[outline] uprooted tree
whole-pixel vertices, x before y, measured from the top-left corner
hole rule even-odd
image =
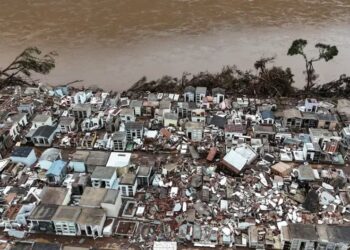
[[[33,73],[44,74],[48,74],[55,66],[55,56],[57,56],[57,52],[50,52],[47,54],[42,55],[42,51],[35,47],[29,47],[17,56],[8,66],[4,68],[0,68],[0,89],[12,85],[30,85],[34,83],[31,77]]]
[[[315,72],[314,68],[313,63],[318,61],[325,60],[326,62],[333,59],[334,57],[338,55],[338,50],[336,46],[326,45],[328,44],[317,43],[315,46],[318,50],[319,53],[317,57],[313,58],[308,58],[304,50],[307,44],[307,40],[301,39],[296,39],[298,40],[294,40],[292,44],[287,53],[288,55],[292,56],[296,55],[300,55],[304,58],[306,70],[305,72],[306,76],[306,83],[307,81],[305,88],[306,93],[309,93],[312,88],[316,85],[316,80],[318,76]]]

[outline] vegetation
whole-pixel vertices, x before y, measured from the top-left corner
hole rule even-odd
[[[210,90],[216,87],[224,88],[229,94],[265,97],[290,97],[300,95],[310,95],[324,97],[346,97],[350,96],[350,77],[343,75],[337,80],[321,85],[316,86],[316,81],[318,77],[314,69],[314,63],[323,60],[327,62],[331,60],[338,55],[338,50],[336,46],[318,43],[314,46],[318,49],[318,56],[310,59],[306,54],[304,50],[307,44],[307,40],[299,39],[294,41],[289,49],[287,54],[291,56],[300,55],[304,58],[305,62],[306,85],[303,90],[299,90],[293,87],[293,75],[290,68],[284,68],[276,66],[270,66],[273,62],[275,58],[261,58],[253,64],[257,72],[239,70],[236,66],[226,66],[218,73],[201,72],[197,74],[193,75],[186,72],[180,79],[165,76],[157,80],[149,81],[144,77],[132,86],[129,90],[134,91],[166,92],[170,90],[181,92],[187,86],[202,86],[206,87]]]
[[[305,48],[307,44],[307,40],[302,39],[298,39],[294,41],[289,49],[287,54],[291,56],[297,55],[301,55],[304,58],[306,70],[305,72],[306,76],[306,83],[305,90],[308,94],[312,88],[316,85],[316,80],[318,76],[315,72],[314,68],[313,63],[321,60],[325,60],[326,62],[333,59],[334,57],[338,55],[338,50],[336,46],[326,45],[327,44],[318,43],[314,46],[318,49],[318,57],[309,59],[305,53],[304,48]]]
[[[219,87],[224,88],[228,93],[232,94],[254,96],[285,96],[292,95],[296,92],[292,85],[293,83],[293,75],[289,68],[284,69],[276,66],[269,67],[269,64],[273,62],[274,58],[262,58],[254,64],[258,74],[255,74],[251,71],[244,71],[240,70],[235,66],[226,66],[218,73],[213,74],[208,72],[203,72],[193,75],[185,72],[180,79],[164,76],[157,80],[148,82],[146,78],[144,77],[132,86],[129,90],[134,91],[167,92],[170,89],[180,92],[187,86],[200,86],[207,87],[210,91],[212,88]]]
[[[289,96],[295,94],[295,89],[291,86],[294,82],[292,73],[290,68],[282,69],[284,68],[274,66],[268,69],[266,64],[274,62],[274,58],[263,58],[255,62],[254,66],[258,71],[258,75],[257,84],[254,88],[254,90],[261,94],[265,96]]]
[[[31,77],[33,73],[44,74],[48,74],[55,66],[55,58],[53,58],[57,55],[54,51],[44,55],[40,55],[43,53],[36,47],[31,47],[26,49],[15,58],[8,66],[3,69],[0,68],[0,84],[1,88],[12,85],[28,85],[35,84]]]
[[[338,79],[325,84],[316,86],[315,80],[318,79],[312,63],[322,60],[328,61],[334,58],[338,53],[337,47],[319,43],[315,45],[319,52],[318,57],[309,59],[305,54],[304,49],[307,45],[307,41],[302,39],[294,40],[288,51],[288,55],[302,55],[305,61],[306,73],[306,82],[305,91],[298,90],[293,87],[293,75],[290,68],[284,68],[272,65],[275,58],[261,58],[254,63],[254,67],[256,71],[244,71],[239,69],[235,66],[226,66],[218,73],[201,72],[193,75],[185,72],[180,79],[168,76],[164,76],[157,80],[149,81],[144,77],[134,84],[129,90],[135,92],[141,92],[145,91],[156,92],[182,92],[186,86],[202,86],[206,87],[210,90],[216,87],[224,88],[228,94],[235,95],[244,95],[252,97],[290,97],[306,93],[310,95],[324,97],[350,97],[350,77],[342,74]],[[22,85],[32,85],[36,82],[30,77],[34,74],[48,74],[55,66],[55,57],[58,55],[54,52],[42,55],[42,53],[37,47],[31,47],[26,49],[21,53],[5,68],[0,68],[0,89],[7,86]],[[66,85],[81,81],[74,81]]]
[[[344,97],[349,98],[350,96],[350,77],[345,75],[340,75],[339,79],[317,86],[312,90],[312,94],[315,96],[325,97],[329,98],[333,98]]]

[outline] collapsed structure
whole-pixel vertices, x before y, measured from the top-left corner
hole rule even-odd
[[[69,236],[104,237],[127,237],[128,241],[157,249],[176,248],[178,244],[208,247],[222,246],[286,249],[348,249],[350,242],[350,188],[348,180],[350,153],[350,127],[343,107],[338,113],[337,105],[325,100],[260,99],[228,96],[223,89],[215,88],[211,92],[202,87],[186,87],[183,93],[144,93],[125,95],[100,91],[69,89],[65,87],[42,87],[34,91],[8,88],[0,97],[1,102],[9,100],[10,105],[2,107],[0,125],[0,154],[2,226],[9,236],[24,238],[27,234],[46,233]],[[341,108],[345,101],[340,99]]]

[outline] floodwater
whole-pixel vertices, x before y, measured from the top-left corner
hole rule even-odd
[[[127,0],[59,0],[0,0],[0,64],[2,68],[27,46],[37,46],[45,52],[53,50],[58,51],[57,66],[48,76],[42,77],[42,81],[54,84],[60,84],[76,80],[84,80],[84,85],[96,85],[109,89],[121,90],[127,88],[144,75],[149,79],[158,78],[165,74],[179,76],[185,71],[195,73],[208,70],[214,72],[220,70],[223,66],[236,64],[240,69],[251,69],[255,60],[265,56],[276,56],[276,64],[292,68],[296,81],[296,86],[302,86],[304,79],[302,73],[304,64],[301,57],[287,57],[286,53],[292,40],[303,37],[309,41],[309,55],[316,54],[313,45],[318,42],[322,42],[337,45],[340,52],[335,59],[327,63],[321,62],[314,65],[320,76],[320,81],[328,81],[336,78],[343,73],[350,73],[349,63],[350,59],[350,0]]]

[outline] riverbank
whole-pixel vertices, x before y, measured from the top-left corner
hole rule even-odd
[[[44,51],[58,51],[57,65],[54,71],[41,80],[54,85],[77,79],[83,79],[86,86],[97,84],[108,90],[124,91],[143,76],[154,80],[165,74],[180,78],[183,71],[195,73],[205,70],[213,72],[219,71],[224,65],[237,65],[243,69],[253,69],[253,62],[261,57],[277,55],[276,64],[291,68],[295,76],[295,87],[302,88],[304,82],[303,69],[304,65],[299,58],[293,58],[286,55],[288,46],[293,39],[304,38],[312,43],[320,42],[338,45],[340,55],[331,63],[322,63],[315,69],[320,72],[321,82],[331,81],[343,73],[348,73],[348,60],[350,56],[349,5],[347,0],[314,2],[303,0],[298,3],[280,0],[252,1],[189,1],[169,0],[169,6],[158,0],[149,5],[145,5],[143,0],[137,0],[132,2],[123,0],[117,2],[110,0],[97,4],[92,0],[72,2],[51,2],[36,0],[34,5],[15,0],[3,4],[0,13],[0,29],[2,33],[0,44],[0,65],[6,65],[25,48],[29,46],[37,46]],[[11,10],[22,10],[15,13]]]
[[[348,98],[350,95],[350,77],[343,75],[333,81],[316,85],[309,93],[305,93],[304,89],[299,89],[294,86],[293,75],[285,77],[283,81],[273,79],[269,82],[260,81],[259,75],[254,74],[250,71],[243,71],[239,70],[235,67],[225,66],[222,71],[217,73],[203,72],[196,75],[192,75],[188,73],[183,73],[182,77],[178,78],[169,76],[163,76],[162,78],[154,80],[147,80],[147,78],[142,78],[126,91],[131,95],[134,93],[147,92],[162,92],[166,93],[170,91],[181,94],[185,88],[189,86],[196,87],[205,87],[209,90],[216,88],[224,88],[229,95],[237,97],[244,96],[261,98],[272,97],[288,97],[293,98],[295,97],[306,96],[318,98]]]

